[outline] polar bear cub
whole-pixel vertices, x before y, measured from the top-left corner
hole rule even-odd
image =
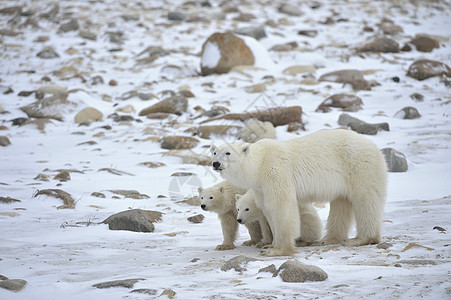
[[[217,250],[227,250],[234,249],[235,247],[234,243],[236,239],[239,225],[237,221],[236,199],[235,194],[244,194],[247,190],[236,187],[227,181],[224,181],[211,187],[204,189],[201,187],[198,188],[200,203],[201,201],[201,208],[206,211],[211,211],[217,213],[220,220],[223,236],[223,242],[215,248]],[[251,240],[244,242],[243,245],[248,246],[254,245],[260,242],[262,238],[261,230],[258,222],[250,222],[245,225],[250,233]]]
[[[342,243],[349,247],[380,243],[381,231],[387,187],[387,167],[384,157],[374,143],[355,132],[340,129],[338,130],[325,130],[287,141],[264,139],[253,144],[243,143],[225,144],[219,147],[211,146],[213,169],[221,174],[223,178],[244,189],[253,189],[256,204],[263,212],[267,219],[273,234],[273,248],[269,248],[263,255],[273,256],[292,255],[295,251],[294,245],[296,237],[300,235],[300,221],[298,205],[319,202],[330,202],[330,211],[327,223],[326,234],[320,242],[327,244]],[[356,237],[348,240],[348,233],[354,217],[357,231]]]
[[[245,224],[249,222],[257,220],[259,221],[263,237],[262,242],[256,245],[256,247],[264,246],[272,243],[273,238],[272,233],[266,218],[260,208],[258,208],[256,204],[253,189],[247,191],[244,195],[236,194],[236,205],[238,213],[237,219],[238,223]],[[300,223],[301,224],[300,231],[300,235],[296,240],[296,246],[304,246],[309,245],[321,238],[322,224],[317,212],[314,206],[310,204],[299,205]]]

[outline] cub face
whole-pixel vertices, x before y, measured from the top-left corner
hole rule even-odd
[[[201,203],[201,208],[206,211],[221,212],[223,209],[224,205],[224,201],[223,197],[224,189],[223,187],[213,187],[205,189],[201,187],[198,188],[199,195],[199,199]]]
[[[256,220],[257,218],[256,214],[258,209],[255,204],[254,200],[253,195],[249,190],[246,194],[242,195],[236,195],[236,206],[238,214],[237,217],[237,222],[241,224],[246,224],[246,222],[251,222]]]
[[[248,154],[249,150],[249,143],[237,143],[227,143],[217,147],[213,145],[211,146],[210,151],[212,155],[212,164],[213,170],[217,171],[223,176],[228,174],[231,175],[235,173],[239,170],[242,159],[243,160],[244,156]]]

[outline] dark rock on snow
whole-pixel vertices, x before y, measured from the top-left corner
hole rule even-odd
[[[27,283],[27,281],[22,279],[7,279],[0,281],[0,288],[2,288],[15,292],[17,292],[23,289]]]
[[[358,96],[347,94],[334,94],[326,99],[320,104],[316,110],[318,112],[329,112],[331,109],[331,107],[340,108],[344,111],[355,112],[362,109],[363,101]]]
[[[311,265],[307,265],[300,262],[296,260],[289,260],[282,264],[273,276],[274,277],[280,274],[281,279],[285,282],[295,282],[318,281],[325,281],[328,277],[327,273],[318,267]]]
[[[391,53],[397,53],[400,51],[399,46],[399,44],[395,41],[391,39],[384,37],[383,38],[379,38],[367,43],[361,47],[356,49],[359,52],[372,52]]]
[[[108,224],[110,230],[125,230],[137,232],[154,232],[154,227],[153,223],[161,220],[162,212],[137,209],[133,209],[131,210],[124,211],[113,215],[104,220],[102,223]]]
[[[245,266],[248,263],[252,261],[257,261],[257,259],[241,255],[233,258],[224,263],[222,267],[221,268],[222,271],[227,271],[231,269],[233,269],[238,272],[245,271],[247,270]]]
[[[170,149],[168,150],[177,149],[190,149],[195,147],[199,142],[199,140],[193,137],[183,136],[167,136],[162,139],[161,147],[164,149]]]
[[[204,215],[200,214],[197,214],[197,215],[189,217],[187,219],[189,222],[197,224],[198,223],[202,223],[202,222],[204,219],[205,218]]]
[[[7,146],[11,144],[11,142],[7,136],[0,136],[0,146],[6,147]]]
[[[447,65],[441,62],[426,59],[422,59],[415,62],[410,66],[408,70],[407,75],[418,80],[424,80],[432,77],[445,75],[446,76],[451,77],[451,68]]]
[[[389,124],[385,122],[383,123],[370,124],[351,116],[347,114],[341,114],[339,117],[338,124],[342,126],[345,126],[361,134],[376,135],[380,129],[381,130],[389,131]]]
[[[387,168],[389,172],[406,172],[408,169],[407,161],[405,155],[398,151],[392,148],[383,148],[385,149],[381,149],[381,151],[384,155],[387,164]]]
[[[92,285],[92,286],[96,288],[103,289],[115,287],[122,287],[129,288],[133,288],[134,284],[140,281],[145,280],[144,278],[134,278],[136,279],[131,279],[117,280],[99,283]]]
[[[409,106],[407,107],[405,107],[399,111],[394,115],[395,118],[404,119],[417,119],[421,117],[421,115],[416,108]]]
[[[165,99],[151,106],[140,111],[139,116],[145,116],[152,113],[167,113],[180,115],[187,111],[188,105],[188,100],[182,96],[177,95],[172,97]]]

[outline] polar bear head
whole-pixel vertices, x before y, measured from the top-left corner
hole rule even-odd
[[[217,147],[213,144],[210,149],[212,156],[212,166],[214,170],[220,173],[222,177],[233,182],[237,184],[235,179],[237,175],[241,173],[242,166],[245,161],[250,149],[250,144],[248,143],[236,142],[238,143],[226,143],[222,145]]]
[[[249,190],[243,195],[236,194],[236,206],[238,214],[237,217],[237,222],[239,223],[244,224],[258,220],[261,210],[256,206],[252,190]]]
[[[199,195],[199,199],[201,204],[201,208],[206,211],[210,211],[215,212],[219,214],[224,213],[228,210],[228,203],[226,195],[226,187],[220,184],[204,189],[201,187],[198,188]]]

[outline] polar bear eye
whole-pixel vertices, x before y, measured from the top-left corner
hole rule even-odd
[[[202,201],[204,198],[205,197],[201,197]]]
[[[249,208],[246,208],[245,211],[249,211]]]
[[[208,199],[213,199],[213,196],[212,196]]]
[[[224,153],[227,155],[228,155],[232,154],[229,152]]]
[[[216,152],[215,152],[212,154],[216,156]]]

